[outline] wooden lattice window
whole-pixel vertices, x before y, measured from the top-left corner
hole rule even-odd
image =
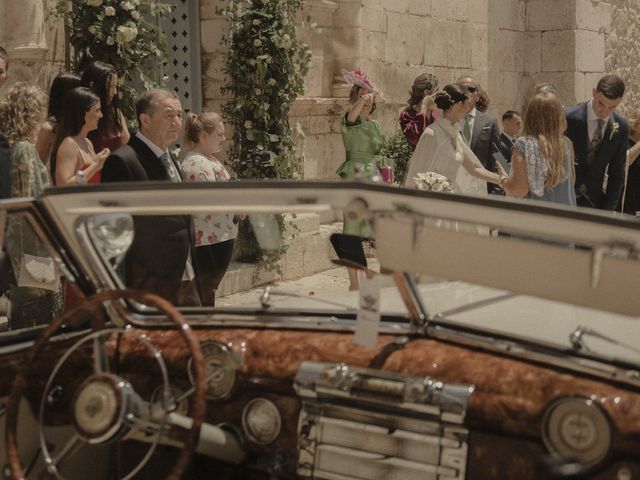
[[[165,68],[165,74],[168,78],[166,86],[177,93],[185,110],[187,111],[202,112],[201,52],[199,1],[189,0],[167,0],[175,6],[169,17],[162,19],[161,26],[167,35],[168,49],[168,62]]]

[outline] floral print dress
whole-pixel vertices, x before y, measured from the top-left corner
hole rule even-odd
[[[225,214],[210,214],[194,215],[195,233],[195,247],[210,245],[233,239],[237,236],[238,230],[237,224],[233,220],[233,214]],[[214,158],[210,158],[194,151],[190,151],[181,159],[181,166],[185,182],[213,182],[228,181],[231,177],[221,162]]]

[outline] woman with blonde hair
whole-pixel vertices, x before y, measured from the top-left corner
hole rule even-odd
[[[640,151],[640,106],[632,111],[628,118],[629,128],[629,144],[627,152],[627,166],[626,181],[624,190],[618,206],[617,210],[637,216],[640,212],[640,161],[637,161]]]
[[[62,311],[63,301],[59,277],[46,248],[35,234],[25,218],[16,217],[9,219],[6,232],[6,248],[13,274],[10,282],[8,295],[11,305],[9,322],[12,329],[33,326],[48,323]],[[10,197],[37,197],[51,184],[46,166],[41,160],[35,146],[35,141],[39,126],[45,120],[47,100],[45,93],[39,88],[22,81],[14,85],[0,103],[0,124],[11,146],[10,161]],[[52,267],[53,277],[48,281],[37,280],[32,274],[32,266],[37,263],[49,263]]]
[[[40,195],[44,189],[51,185],[46,167],[41,160],[35,147],[35,141],[39,125],[45,120],[47,100],[45,93],[39,88],[24,82],[19,82],[10,89],[6,96],[0,103],[0,124],[11,147],[10,162],[11,176],[11,197],[36,196]]]
[[[196,282],[202,305],[215,306],[215,293],[227,269],[232,257],[234,241],[239,230],[232,214],[210,214],[194,215],[195,233],[195,252]],[[199,115],[189,113],[184,124],[183,148],[186,152],[180,161],[185,181],[196,182],[216,182],[227,181],[231,178],[224,166],[215,156],[223,150],[225,138],[225,129],[222,117],[215,112],[206,112]]]
[[[510,178],[505,182],[505,188],[514,196],[576,206],[576,198],[574,188],[575,173],[574,168],[574,154],[571,141],[563,135],[566,129],[566,119],[563,106],[557,96],[544,92],[534,96],[529,103],[524,121],[523,136],[517,139],[513,149]]]

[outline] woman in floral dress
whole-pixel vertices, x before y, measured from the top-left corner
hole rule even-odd
[[[215,306],[215,293],[230,263],[238,228],[233,214],[212,214],[194,215],[195,231],[195,253],[196,281],[202,305]],[[224,165],[214,156],[222,150],[225,139],[224,123],[220,115],[211,111],[198,115],[191,113],[187,116],[184,129],[183,146],[186,152],[180,161],[185,181],[200,182],[213,182],[228,181],[230,177]]]
[[[14,216],[8,220],[5,244],[12,272],[8,295],[11,305],[9,320],[11,329],[30,327],[48,323],[62,312],[63,304],[60,277],[46,248],[32,229],[26,217]],[[46,96],[42,90],[25,82],[21,82],[14,85],[0,103],[0,123],[11,146],[10,163],[11,197],[38,197],[50,184],[49,174],[35,147],[35,139],[39,126],[44,120],[46,113]],[[34,280],[32,268],[39,262],[43,262],[51,267],[51,278],[48,282]]]

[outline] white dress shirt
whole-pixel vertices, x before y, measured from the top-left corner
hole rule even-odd
[[[587,108],[587,119],[588,133],[589,141],[591,142],[594,136],[597,129],[599,117],[596,114],[593,108],[593,100],[589,100]],[[606,123],[610,120],[608,118],[603,120],[605,121],[604,130],[607,126]]]

